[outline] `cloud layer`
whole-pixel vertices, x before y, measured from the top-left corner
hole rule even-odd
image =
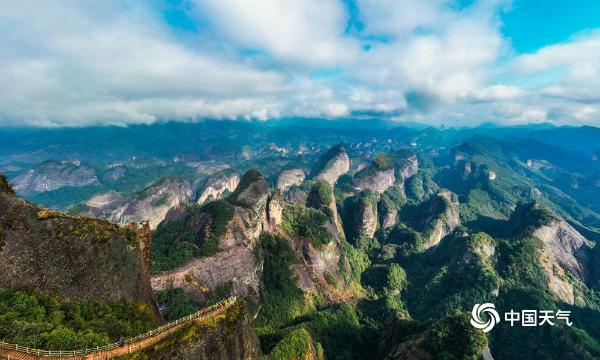
[[[413,1],[405,0],[186,0],[179,2],[136,2],[113,0],[92,3],[69,0],[48,2],[7,3],[0,14],[0,126],[80,126],[99,124],[149,123],[160,120],[194,120],[202,118],[239,118],[264,120],[290,116],[331,117],[376,117],[450,125],[475,124],[486,121],[503,123],[552,122],[600,125],[600,32],[589,31],[561,44],[553,44],[529,54],[515,54],[501,32],[500,12],[506,9],[505,1],[480,0],[461,8],[454,1],[434,0]],[[178,26],[177,21],[193,23],[191,29]],[[175,20],[164,15],[176,13]]]

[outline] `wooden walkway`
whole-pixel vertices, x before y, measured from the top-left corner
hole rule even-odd
[[[150,347],[156,344],[169,335],[180,329],[184,326],[195,321],[205,320],[221,313],[226,310],[236,302],[236,298],[232,297],[209,307],[202,309],[196,313],[185,317],[174,322],[165,325],[133,338],[125,340],[124,346],[120,346],[116,343],[92,349],[69,351],[52,351],[23,347],[15,344],[11,344],[0,342],[0,360],[29,360],[46,359],[50,358],[53,360],[98,360],[109,359],[130,354]]]

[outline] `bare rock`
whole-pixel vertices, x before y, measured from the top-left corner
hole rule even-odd
[[[226,192],[233,192],[238,185],[239,185],[240,179],[239,175],[230,170],[226,170],[213,175],[212,175],[207,179],[200,192],[197,201],[198,204],[202,204],[210,200],[215,200],[221,198]]]
[[[277,182],[276,187],[283,192],[284,192],[294,185],[300,185],[305,179],[305,172],[301,169],[297,168],[295,169],[291,169],[285,170],[280,173],[277,178]]]
[[[337,145],[329,150],[321,159],[321,166],[316,178],[324,180],[330,184],[333,187],[340,176],[348,172],[350,168],[350,160],[345,148],[341,145]]]

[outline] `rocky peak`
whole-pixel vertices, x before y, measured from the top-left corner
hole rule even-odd
[[[0,238],[4,244],[0,248],[0,286],[16,290],[31,290],[35,289],[53,293],[65,299],[81,299],[113,301],[127,299],[155,306],[148,276],[149,250],[149,231],[143,224],[120,227],[106,221],[76,216],[71,216],[36,206],[7,192],[1,192],[0,197]]]
[[[316,178],[324,180],[330,184],[333,187],[340,176],[348,172],[350,168],[350,159],[344,147],[340,144],[335,146],[327,151],[322,157],[321,159]]]
[[[0,192],[4,192],[7,193],[12,194],[16,193],[14,191],[8,182],[7,178],[2,174],[0,174]]]
[[[394,165],[391,159],[385,154],[381,153],[375,157],[371,165],[358,173],[356,175],[353,180],[353,185],[356,190],[360,191],[365,190],[369,190],[377,193],[381,193],[385,191],[394,184],[395,180]]]
[[[229,169],[210,176],[203,185],[198,197],[197,202],[198,204],[202,204],[209,200],[215,200],[220,198],[227,192],[233,192],[240,183],[240,176]]]
[[[424,209],[426,216],[422,218],[420,226],[423,230],[425,241],[425,250],[437,245],[442,239],[453,231],[460,225],[460,221],[458,209],[458,199],[456,195],[448,190],[442,189],[426,203]]]
[[[284,170],[278,175],[277,179],[277,183],[276,185],[278,190],[285,191],[295,185],[300,185],[305,179],[305,174],[303,170],[298,168],[292,169]]]
[[[419,166],[417,157],[411,150],[407,149],[399,149],[389,153],[389,156],[392,160],[394,165],[396,181],[403,184],[406,180],[413,176],[418,172]]]
[[[531,235],[542,241],[543,248],[540,254],[540,263],[548,278],[550,290],[560,299],[573,305],[574,299],[573,284],[567,280],[566,274],[570,274],[582,284],[587,284],[590,277],[590,264],[592,256],[592,244],[568,223],[559,217],[552,217],[549,221],[541,223],[531,231]]]
[[[65,187],[80,187],[95,184],[99,182],[94,168],[84,165],[78,165],[71,162],[46,161],[38,165],[29,171],[18,176],[13,181],[14,190],[20,194],[28,194],[36,192],[43,192],[56,190]]]
[[[249,169],[243,176],[238,186],[230,197],[230,201],[235,204],[244,207],[254,209],[258,215],[264,211],[269,193],[269,187],[263,175],[256,169]]]
[[[86,202],[86,207],[81,213],[87,216],[91,216],[108,220],[115,223],[124,225],[133,222],[139,222],[147,220],[151,229],[155,229],[160,222],[164,219],[169,209],[181,203],[187,203],[192,201],[194,197],[194,188],[190,180],[168,177],[162,179],[145,189],[129,197],[125,197],[118,193],[112,192],[96,196]]]

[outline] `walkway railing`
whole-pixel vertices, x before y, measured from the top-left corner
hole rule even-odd
[[[123,344],[133,344],[154,336],[156,336],[182,324],[190,322],[194,320],[205,318],[215,315],[236,302],[237,298],[233,296],[208,307],[204,308],[197,312],[174,321],[140,335],[125,340]],[[13,350],[22,353],[47,357],[57,357],[82,356],[95,353],[109,351],[123,346],[118,342],[112,343],[107,345],[81,350],[64,351],[59,349],[59,351],[35,349],[0,341],[0,351],[5,350]]]

